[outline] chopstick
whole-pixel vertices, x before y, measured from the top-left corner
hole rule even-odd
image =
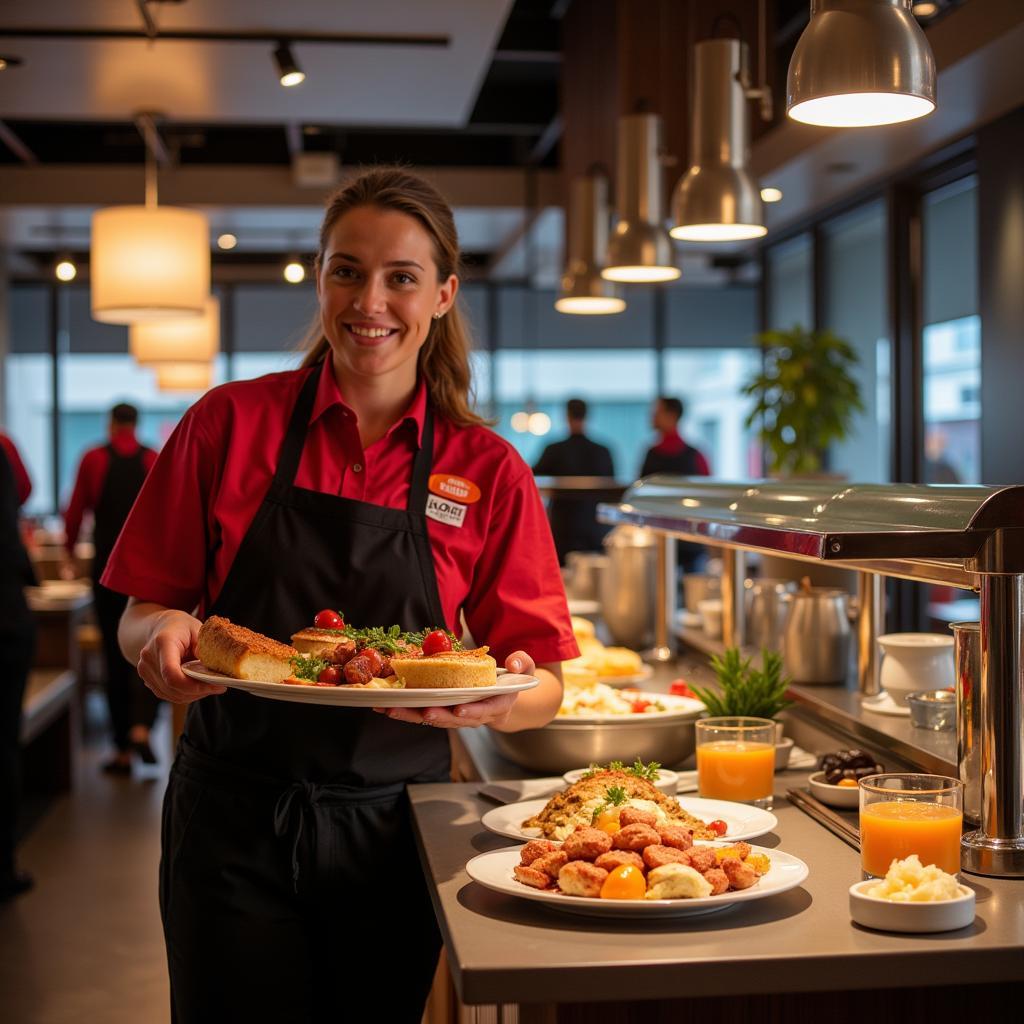
[[[789,789],[786,793],[787,797],[794,805],[856,850],[860,851],[860,834],[858,829],[853,826],[810,794],[801,790]]]

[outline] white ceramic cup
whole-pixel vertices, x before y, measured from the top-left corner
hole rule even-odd
[[[907,695],[921,689],[942,689],[954,686],[954,645],[952,636],[928,633],[896,633],[879,636],[878,641],[883,653],[880,675],[880,685],[898,706],[907,706]]]
[[[711,598],[698,601],[698,610],[703,620],[703,627],[706,634],[709,638],[716,639],[722,637],[723,601],[719,598]]]

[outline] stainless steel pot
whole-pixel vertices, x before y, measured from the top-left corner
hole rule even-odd
[[[720,596],[721,590],[721,581],[719,576],[710,574],[686,572],[683,576],[683,584],[684,604],[686,611],[695,614],[699,611],[698,606],[699,602],[707,598]]]
[[[611,531],[603,541],[609,562],[600,580],[600,597],[603,618],[613,639],[617,644],[640,650],[651,647],[654,642],[654,627],[656,611],[656,540],[654,532],[645,527],[621,525]]]
[[[569,552],[566,557],[566,565],[568,570],[567,593],[570,598],[581,600],[600,600],[600,583],[609,561],[606,555],[595,552]]]
[[[792,580],[759,578],[745,580],[746,643],[759,649],[780,650],[782,643],[783,631],[789,607],[785,597],[796,590],[796,583]]]
[[[695,752],[694,721],[701,716],[698,712],[668,716],[640,715],[608,723],[574,722],[567,719],[558,719],[543,728],[509,733],[491,731],[490,735],[499,752],[513,762],[534,771],[556,774],[578,767],[615,760],[631,763],[637,756],[644,762],[657,761],[667,768],[677,767]]]
[[[844,682],[849,668],[851,629],[847,613],[848,593],[840,589],[812,587],[787,594],[784,599],[789,608],[783,633],[783,649],[785,669],[795,682],[831,684]]]

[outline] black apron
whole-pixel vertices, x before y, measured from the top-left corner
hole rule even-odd
[[[92,569],[93,580],[99,580],[122,528],[145,480],[146,474],[144,451],[141,445],[132,456],[120,456],[109,443],[106,447],[108,455],[108,466],[100,496],[94,510],[94,555]]]
[[[441,781],[450,777],[447,731],[397,722],[370,710],[293,704],[232,691],[192,703],[164,802],[161,898],[175,1021],[349,1020],[360,991],[376,1003],[381,1020],[419,1022],[441,942],[414,843],[404,785],[411,781]],[[310,372],[295,404],[272,484],[236,555],[221,593],[208,611],[285,641],[323,608],[339,608],[354,625],[444,626],[424,512],[433,453],[433,416],[429,406],[413,466],[407,509],[397,510],[300,488],[294,484],[321,371]]]

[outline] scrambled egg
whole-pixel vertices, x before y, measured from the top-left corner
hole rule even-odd
[[[866,895],[896,902],[926,902],[956,899],[962,896],[956,878],[933,865],[923,866],[915,853],[904,860],[893,860],[885,877],[881,882],[864,890]]]

